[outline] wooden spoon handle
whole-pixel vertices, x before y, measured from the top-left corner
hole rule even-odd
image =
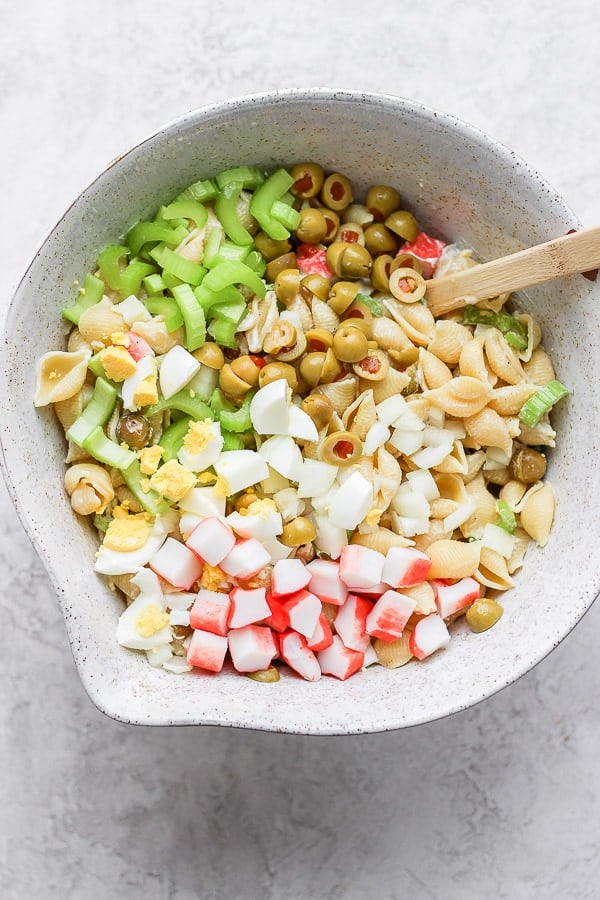
[[[511,292],[567,275],[584,272],[600,267],[600,227],[595,227],[570,234],[466,270],[427,281],[426,302],[432,313],[437,316],[466,305],[465,298],[475,297],[479,300],[491,298],[505,292]]]

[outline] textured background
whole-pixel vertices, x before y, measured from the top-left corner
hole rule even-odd
[[[402,732],[353,738],[306,738],[205,728],[160,730],[126,727],[105,719],[91,706],[78,682],[56,602],[46,576],[0,486],[2,649],[0,657],[0,788],[4,804],[0,825],[0,895],[7,900],[149,898],[163,900],[354,898],[469,900],[473,898],[592,898],[600,896],[600,777],[597,748],[600,743],[600,659],[597,653],[598,605],[548,659],[516,684],[476,708],[442,722]],[[168,2],[2,0],[0,7],[1,304],[5,305],[38,244],[71,200],[111,159],[173,117],[208,102],[270,88],[320,86],[379,90],[411,98],[457,115],[497,137],[543,172],[587,225],[598,224],[600,119],[595,104],[600,91],[600,32],[594,3],[586,1],[422,3],[338,0],[322,4]]]

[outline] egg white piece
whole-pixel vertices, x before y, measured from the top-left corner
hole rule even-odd
[[[203,487],[192,487],[179,502],[179,508],[185,512],[194,514],[199,517],[209,517],[213,516],[224,517],[226,508],[226,498],[216,493],[213,486],[207,486]]]
[[[285,435],[274,435],[266,440],[260,447],[260,454],[268,463],[270,467],[286,478],[296,482],[300,479],[303,469],[303,460],[302,453],[292,437]]]
[[[164,397],[168,399],[184,387],[200,369],[200,362],[181,345],[175,345],[160,359],[159,382],[161,391]]]
[[[94,566],[94,571],[107,575],[116,575],[134,572],[147,564],[150,559],[162,546],[168,535],[169,531],[173,529],[173,515],[168,514],[157,517],[143,546],[136,550],[125,552],[121,552],[100,546]]]
[[[313,516],[316,532],[316,536],[315,543],[318,549],[328,556],[333,560],[338,559],[344,546],[348,545],[348,539],[346,530],[333,524],[329,518],[325,515],[316,514]]]
[[[275,564],[277,562],[290,556],[292,552],[293,548],[287,547],[275,538],[263,541],[263,545],[269,554],[271,559],[271,563]]]
[[[297,493],[299,498],[313,498],[320,497],[327,493],[332,486],[338,473],[338,467],[322,461],[309,459],[304,459],[301,472],[298,481],[298,489]]]
[[[390,429],[381,422],[376,421],[369,429],[365,437],[363,444],[363,452],[365,456],[370,456],[374,454],[376,450],[385,444],[390,439]]]
[[[219,422],[197,422],[191,424],[201,436],[203,445],[195,451],[182,446],[178,453],[178,461],[192,472],[201,472],[213,465],[218,458],[222,450],[224,442]]]
[[[267,478],[269,474],[269,470],[264,458],[258,452],[246,449],[223,452],[214,464],[215,473],[226,481],[229,487],[229,494],[234,494]]]
[[[289,416],[288,435],[299,440],[304,441],[314,442],[318,441],[318,431],[311,417],[303,410],[292,404],[289,409]]]
[[[271,509],[265,511],[265,515],[242,515],[236,511],[232,512],[226,519],[227,523],[240,537],[248,538],[252,537],[260,541],[267,541],[272,539],[283,532],[283,524],[281,514]]]
[[[137,407],[134,401],[134,396],[137,388],[144,379],[155,374],[157,370],[157,365],[155,357],[150,354],[141,358],[137,363],[136,370],[133,375],[123,381],[121,390],[122,402],[124,409],[131,411],[135,411]]]
[[[259,434],[276,435],[284,435],[288,434],[290,418],[290,411],[291,389],[285,379],[278,379],[259,389],[254,396],[250,404],[250,418],[255,431]]]
[[[345,480],[336,493],[329,507],[329,518],[333,525],[344,529],[353,530],[365,517],[373,505],[373,488],[371,483],[356,470]]]
[[[166,625],[149,636],[141,635],[138,624],[142,616],[150,610],[160,609],[152,596],[142,592],[119,617],[117,628],[117,640],[120,645],[131,649],[148,650],[170,643],[173,637],[170,625]]]

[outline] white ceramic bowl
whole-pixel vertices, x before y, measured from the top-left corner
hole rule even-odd
[[[260,95],[201,109],[173,122],[113,163],[78,197],[40,248],[19,286],[7,316],[1,351],[0,389],[2,442],[6,480],[24,525],[55,584],[79,674],[92,701],[105,713],[121,721],[144,724],[216,724],[301,733],[334,734],[389,730],[433,720],[472,705],[514,681],[554,648],[589,608],[599,588],[599,575],[592,565],[600,537],[598,507],[588,500],[597,494],[600,366],[600,289],[578,275],[529,292],[524,302],[542,324],[545,343],[555,362],[558,376],[573,392],[557,413],[558,447],[551,453],[548,474],[558,498],[556,523],[547,548],[530,550],[515,588],[505,596],[505,617],[491,630],[477,637],[459,626],[448,649],[423,662],[394,671],[375,666],[343,683],[327,677],[313,685],[291,675],[270,686],[234,675],[172,675],[150,668],[143,657],[116,645],[116,620],[122,604],[92,572],[96,538],[73,514],[62,487],[65,445],[51,412],[32,408],[34,362],[40,354],[61,344],[64,331],[59,310],[73,295],[73,283],[91,269],[99,249],[192,181],[241,162],[269,167],[309,159],[346,173],[359,190],[378,182],[395,184],[428,232],[472,246],[482,259],[493,258],[560,235],[580,225],[565,203],[535,171],[491,138],[453,118],[397,98],[341,91],[305,90]]]

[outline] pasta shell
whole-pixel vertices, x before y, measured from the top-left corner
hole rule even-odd
[[[375,506],[383,511],[388,508],[401,483],[402,475],[402,471],[398,462],[383,446],[377,450],[375,457],[376,461],[375,498]]]
[[[342,416],[342,420],[345,428],[355,434],[362,440],[364,440],[368,431],[377,419],[376,407],[372,389],[369,389],[360,394],[354,402],[350,405]]]
[[[498,516],[496,503],[496,499],[487,488],[482,472],[480,472],[469,482],[464,486],[469,499],[475,506],[474,513],[459,527],[465,538],[473,537],[480,538],[485,525],[496,521]]]
[[[494,328],[490,328],[486,331],[484,341],[485,353],[490,369],[501,379],[509,384],[516,384],[525,379],[525,374],[517,354],[504,338],[501,332]]]
[[[452,320],[439,319],[435,323],[433,336],[427,348],[430,352],[447,364],[454,365],[458,363],[463,349],[472,339],[472,332],[468,327]]]
[[[479,564],[481,547],[478,542],[469,542],[450,539],[441,539],[430,545],[427,552],[432,562],[428,575],[429,578],[441,578],[458,579],[473,575]]]
[[[421,370],[423,387],[426,389],[433,389],[441,386],[451,381],[453,377],[452,372],[445,362],[429,351],[422,348],[419,352],[419,363]]]
[[[41,356],[36,363],[36,379],[34,405],[39,407],[69,399],[78,393],[84,385],[87,374],[87,365],[90,358],[90,353],[86,348],[75,352],[61,351],[51,351]]]
[[[411,632],[405,630],[401,636],[392,642],[386,642],[379,639],[374,639],[373,646],[380,664],[387,668],[397,668],[402,666],[409,662],[413,657],[412,653],[409,646]]]
[[[340,321],[339,317],[329,305],[314,295],[311,301],[311,312],[314,328],[324,328],[332,332],[336,330]]]
[[[411,381],[411,376],[406,372],[402,372],[394,368],[390,368],[384,380],[375,382],[360,379],[359,386],[362,391],[372,387],[374,402],[379,403],[388,398],[395,395],[400,394],[407,388]]]
[[[514,316],[521,322],[527,333],[527,347],[523,350],[519,351],[519,356],[523,363],[530,360],[533,351],[537,348],[540,343],[542,334],[540,325],[530,314],[519,313]]]
[[[478,569],[473,574],[477,581],[488,587],[500,590],[505,590],[513,586],[514,583],[508,571],[506,559],[495,551],[487,547],[482,547]]]
[[[469,376],[460,375],[441,387],[427,391],[425,395],[426,399],[449,415],[460,418],[465,418],[475,415],[485,407],[491,395],[492,388],[488,384]]]
[[[89,341],[85,340],[78,328],[74,327],[70,332],[67,343],[67,350],[70,352],[74,352],[85,349],[89,351],[90,355],[93,353],[93,349]]]
[[[556,378],[554,368],[550,358],[546,351],[542,347],[537,347],[532,353],[530,359],[522,365],[527,380],[538,387],[545,385]]]
[[[112,334],[126,330],[125,322],[122,315],[108,297],[104,296],[101,301],[90,307],[82,313],[78,325],[80,333],[84,339],[94,346],[99,344],[106,345],[110,342]]]
[[[462,478],[455,474],[436,474],[434,477],[441,499],[450,500],[458,504],[463,504],[469,501],[469,496]]]
[[[517,416],[523,404],[536,392],[537,387],[525,381],[512,385],[504,385],[493,390],[492,397],[489,403],[489,407],[498,413],[503,416]]]
[[[327,397],[331,402],[335,411],[340,417],[356,399],[358,392],[358,379],[353,375],[348,375],[339,381],[327,384],[319,384],[316,392],[321,393]]]
[[[525,425],[524,423],[520,423],[519,435],[519,440],[524,444],[530,446],[544,446],[555,447],[556,432],[551,426],[547,415],[533,428]]]
[[[486,458],[485,452],[482,449],[465,455],[466,471],[461,473],[466,484],[471,482],[481,470]]]
[[[429,582],[426,581],[422,583],[411,587],[403,588],[401,592],[416,601],[417,605],[414,612],[421,615],[426,615],[436,611],[435,597],[433,588]]]
[[[296,320],[300,325],[303,331],[306,332],[313,328],[313,318],[306,302],[302,296],[298,294],[291,303],[288,304],[286,309],[287,317]]]
[[[555,496],[551,485],[546,483],[539,490],[529,493],[520,511],[520,526],[531,536],[538,546],[544,547],[548,541],[555,513]]]
[[[65,488],[71,499],[71,505],[74,511],[82,515],[104,512],[108,504],[114,497],[114,492],[110,477],[104,467],[91,463],[79,463],[68,468],[65,473],[64,480]]]
[[[512,554],[507,561],[507,570],[510,575],[522,567],[525,556],[530,543],[530,537],[524,529],[517,527],[514,534],[514,541]]]
[[[164,321],[155,317],[148,321],[144,322],[140,321],[133,324],[131,331],[142,337],[157,354],[164,354],[178,344],[184,345],[185,341],[185,332],[183,327],[173,330],[175,331],[169,332]]]
[[[511,480],[501,487],[500,498],[514,511],[522,499],[528,487],[523,482],[516,480]]]
[[[437,465],[433,467],[434,471],[441,473],[458,474],[465,476],[468,472],[468,459],[462,440],[456,440],[453,445],[451,452]]]
[[[54,410],[65,432],[80,415],[84,408],[91,398],[93,391],[92,387],[88,384],[84,384],[81,389],[75,394],[67,399],[55,402],[54,406]]]
[[[186,259],[199,264],[202,260],[206,241],[207,231],[206,226],[201,229],[197,228],[192,228],[186,236],[175,249],[175,252]]]
[[[414,545],[420,550],[429,554],[429,548],[435,543],[441,540],[445,540],[451,537],[452,532],[445,527],[443,519],[430,520],[428,531],[421,535],[417,535],[414,540]]]
[[[277,299],[274,291],[268,291],[263,299],[259,300],[255,298],[251,304],[250,312],[241,324],[239,330],[245,332],[250,353],[257,353],[261,351],[265,337],[271,330],[279,317],[279,312],[277,306]]]
[[[78,445],[71,441],[68,441],[68,447],[67,454],[65,458],[65,463],[68,464],[90,459],[89,453]]]
[[[398,323],[392,319],[386,316],[373,317],[372,328],[372,333],[373,339],[377,341],[378,346],[383,350],[406,351],[415,347]]]
[[[462,348],[459,360],[459,368],[460,374],[472,376],[493,386],[497,381],[497,376],[491,371],[487,365],[484,353],[484,341],[483,337],[478,337],[466,342]]]
[[[401,327],[409,339],[414,343],[420,346],[427,346],[433,337],[435,326],[435,320],[429,309],[420,303],[410,304],[405,304],[391,297],[387,297],[381,301],[384,307]]]
[[[475,448],[486,447],[499,447],[509,458],[512,454],[513,442],[506,419],[493,410],[487,407],[475,415],[464,420],[465,428],[472,441]]]
[[[402,536],[387,528],[380,527],[374,532],[362,534],[356,531],[352,537],[351,543],[361,545],[385,554],[392,547],[408,547],[413,545],[412,541]]]
[[[374,466],[372,458],[364,456],[361,456],[358,462],[358,470],[362,476],[369,481],[373,481],[374,473]]]

